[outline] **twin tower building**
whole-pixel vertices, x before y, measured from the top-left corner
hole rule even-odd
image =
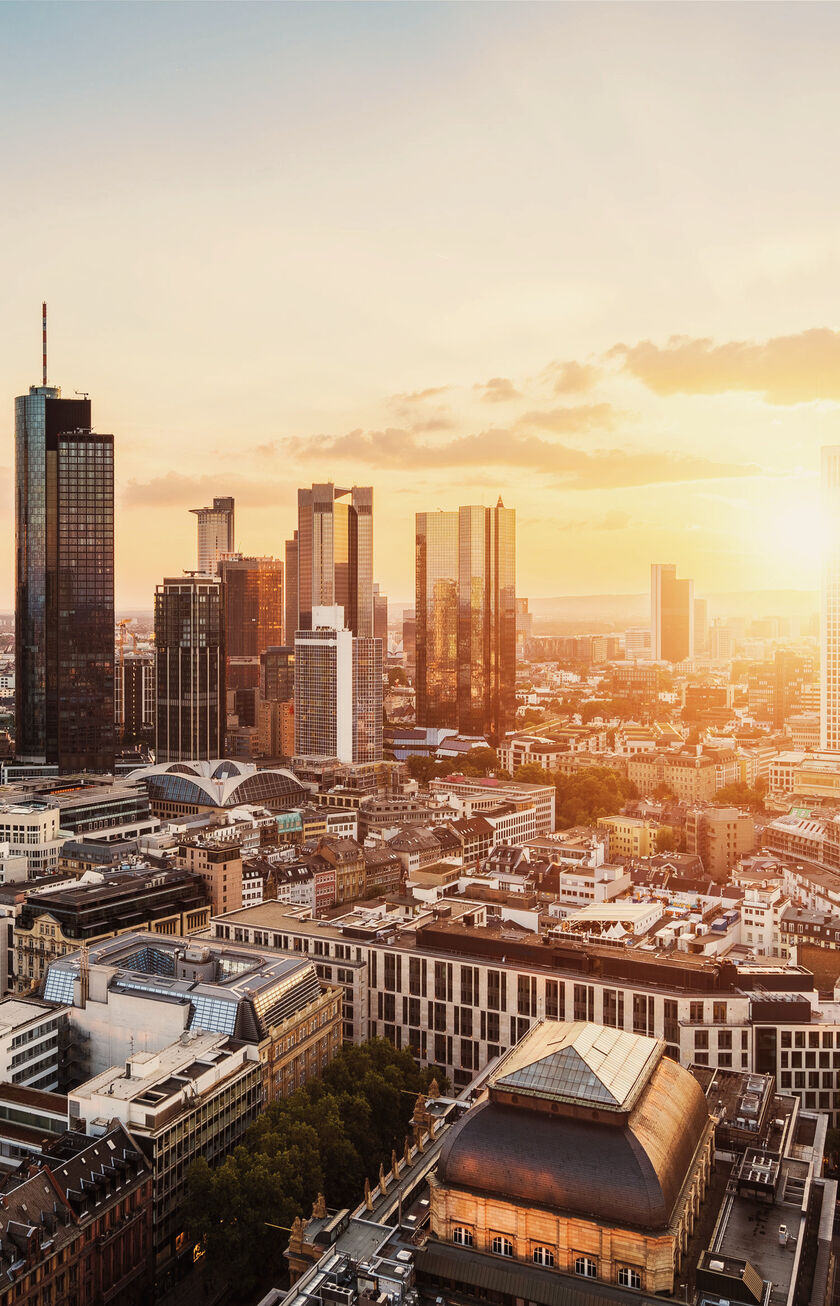
[[[336,757],[345,762],[378,761],[383,753],[383,639],[374,637],[373,488],[342,489],[326,482],[298,491],[298,526],[285,548],[285,571],[276,559],[243,559],[234,552],[234,499],[220,498],[199,511],[199,570],[163,581],[155,595],[156,760],[175,762],[224,756],[229,663],[254,640],[277,646],[279,633],[294,666],[295,754],[307,757]],[[20,760],[57,765],[60,772],[112,770],[115,755],[114,436],[93,432],[89,398],[62,399],[60,389],[45,384],[16,399],[16,754]],[[417,724],[498,740],[515,724],[515,513],[499,502],[495,508],[472,507],[416,515],[416,630]],[[255,590],[249,564],[265,575]]]

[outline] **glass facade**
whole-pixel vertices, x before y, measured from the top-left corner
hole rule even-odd
[[[515,510],[505,508],[500,501],[494,509],[467,505],[456,511],[417,514],[416,539],[416,607],[417,725],[457,728],[460,733],[498,741],[515,723],[516,598],[515,591]]]
[[[158,762],[205,760],[223,755],[226,714],[225,622],[223,586],[220,581],[198,576],[167,579],[157,587],[155,599],[156,685],[156,756]]]
[[[233,497],[222,497],[213,499],[212,507],[204,507],[191,510],[198,518],[197,529],[197,570],[206,575],[215,575],[218,562],[223,555],[234,552],[234,540],[235,502]]]
[[[256,657],[268,646],[282,644],[283,596],[283,563],[272,557],[237,557],[219,561],[218,571],[225,588],[226,635],[227,657]]]
[[[287,562],[297,562],[297,610],[286,614],[287,640],[292,630],[312,630],[312,607],[340,605],[344,610],[345,625],[355,636],[373,636],[373,558],[372,487],[339,488],[330,482],[298,490],[298,529],[294,540],[287,542]],[[289,625],[294,614],[295,625]]]
[[[283,646],[272,646],[264,649],[260,654],[260,693],[262,698],[270,701],[283,702],[294,699],[294,674],[295,656],[293,647]]]
[[[19,758],[56,764],[60,770],[112,770],[114,759],[114,436],[91,433],[89,399],[61,400],[59,389],[35,386],[16,400],[16,747]]]
[[[383,754],[383,640],[376,638],[363,638],[353,640],[353,763],[381,761]]]

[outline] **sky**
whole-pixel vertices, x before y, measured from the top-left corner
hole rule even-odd
[[[0,304],[0,389],[7,397],[1,460],[0,607],[13,600],[13,397],[40,380],[40,301],[49,301],[49,381],[91,395],[96,428],[116,435],[117,606],[150,608],[156,582],[194,564],[196,520],[188,511],[223,493],[236,496],[238,549],[280,555],[294,522],[297,487],[318,480],[374,485],[375,576],[393,600],[413,600],[414,512],[498,499],[518,510],[518,592],[534,596],[645,591],[652,561],[674,562],[704,592],[817,586],[819,446],[840,441],[840,176],[836,167],[840,7],[817,4],[247,3],[2,4],[0,8],[0,119],[3,123],[3,295]]]

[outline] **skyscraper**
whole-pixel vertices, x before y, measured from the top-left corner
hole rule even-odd
[[[515,578],[515,510],[505,508],[500,498],[495,508],[466,506],[454,511],[416,514],[416,647],[417,725],[429,727],[456,727],[463,735],[486,736],[497,743],[515,723],[516,611]]]
[[[295,655],[293,646],[271,646],[260,652],[260,695],[263,699],[271,701],[285,701],[294,699],[294,677]]]
[[[651,656],[653,660],[678,663],[694,656],[694,613],[693,580],[677,580],[676,566],[672,564],[651,564]]]
[[[695,598],[693,607],[694,627],[694,648],[693,655],[696,657],[708,654],[709,634],[708,600],[704,598]]]
[[[223,584],[219,579],[189,572],[181,577],[167,578],[157,587],[155,599],[156,695],[156,758],[158,762],[206,760],[223,756],[226,719],[226,676]]]
[[[234,497],[216,497],[211,507],[205,507],[189,510],[198,517],[197,530],[197,568],[200,573],[207,575],[215,575],[218,561],[223,554],[233,553],[235,548],[234,537]]]
[[[88,398],[62,399],[60,389],[46,385],[46,354],[43,383],[15,400],[16,492],[16,754],[21,760],[56,764],[61,772],[85,769],[105,771],[113,769],[115,741],[114,714],[114,436],[91,432],[91,407]]]
[[[343,607],[345,625],[354,635],[373,637],[372,527],[372,487],[339,488],[329,482],[298,490],[298,528],[295,539],[286,542],[287,558],[290,548],[297,558],[297,603],[294,630],[311,630],[313,607]],[[286,639],[290,638],[288,613]]]
[[[821,749],[840,753],[840,445],[823,447],[821,457],[821,488],[824,532],[820,634],[821,638]]]
[[[220,558],[217,566],[218,574],[223,582],[225,601],[225,619],[228,689],[253,688],[259,684],[259,658],[262,651],[270,646],[282,644],[283,606],[283,563],[274,557],[243,557],[240,553]]]
[[[295,752],[298,757],[334,758],[347,763],[374,762],[382,759],[383,719],[382,642],[372,637],[356,637],[345,627],[343,609],[338,605],[312,608],[312,630],[298,630],[295,640]]]
[[[388,639],[388,600],[386,595],[382,594],[378,583],[373,584],[373,636],[383,641],[383,653],[387,653]]]
[[[298,531],[295,530],[291,539],[287,540],[285,544],[284,601],[284,624],[283,639],[292,647],[298,623]]]

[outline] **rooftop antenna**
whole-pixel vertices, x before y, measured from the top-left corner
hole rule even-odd
[[[43,301],[42,306],[42,386],[47,388],[47,304]]]

